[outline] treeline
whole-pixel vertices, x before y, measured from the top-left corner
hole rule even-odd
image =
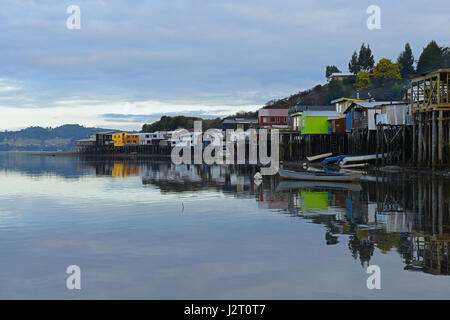
[[[25,151],[48,150],[69,150],[74,148],[74,142],[75,140],[88,138],[91,134],[109,130],[107,129],[86,127],[75,124],[67,124],[55,128],[49,127],[45,128],[37,126],[31,127],[16,131],[6,131],[0,132],[0,151],[18,150]]]
[[[266,103],[266,107],[278,107],[288,108],[297,104],[304,105],[327,105],[334,99],[345,96],[348,97],[355,97],[358,90],[362,99],[370,97],[379,100],[387,100],[402,99],[405,95],[407,86],[409,79],[416,75],[442,68],[450,68],[450,47],[440,46],[435,41],[431,41],[422,51],[417,61],[415,60],[409,43],[407,43],[395,62],[387,58],[382,58],[376,64],[373,54],[369,45],[362,44],[358,52],[354,51],[348,64],[348,70],[353,76],[347,77],[342,81],[334,79],[330,76],[334,73],[339,73],[343,72],[335,65],[328,65],[325,70],[325,75],[328,81],[325,85],[318,85],[311,89],[302,91],[285,98],[272,100]]]
[[[241,111],[229,116],[224,118],[204,119],[197,117],[175,116],[174,117],[168,116],[163,116],[157,121],[153,123],[149,124],[144,124],[142,127],[142,132],[170,131],[182,128],[189,130],[194,128],[194,121],[202,121],[202,129],[205,130],[216,128],[222,128],[222,119],[233,118],[257,118],[257,111],[253,112],[247,112]]]
[[[204,119],[197,117],[175,116],[174,117],[168,116],[163,116],[158,120],[153,123],[149,124],[144,124],[142,127],[142,132],[170,131],[182,128],[189,130],[194,128],[194,121],[202,121],[202,127],[204,131],[210,128],[221,128],[221,118],[209,119]]]

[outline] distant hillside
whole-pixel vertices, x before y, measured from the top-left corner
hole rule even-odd
[[[159,120],[154,122],[150,124],[144,124],[142,128],[142,132],[168,131],[172,131],[181,128],[189,130],[194,128],[194,121],[202,120],[202,130],[205,130],[218,128],[222,128],[222,120],[224,120],[220,118],[208,119],[204,119],[197,117],[175,116],[162,116]],[[242,111],[226,117],[223,119],[234,118],[257,118],[258,113],[257,111],[251,112],[246,112]]]
[[[89,128],[74,124],[69,124],[54,128],[31,127],[17,131],[8,131],[0,132],[0,151],[8,151],[12,150],[27,151],[42,151],[70,150],[75,148],[74,140],[89,138],[90,134],[109,130],[110,129],[94,128]]]
[[[324,85],[318,85],[311,89],[299,92],[288,97],[276,100],[268,101],[265,106],[268,107],[279,107],[288,108],[297,105],[329,105],[332,100],[342,97],[357,98],[357,91],[354,86],[355,82],[355,77],[350,77],[343,81],[333,80]],[[400,79],[396,80],[386,81],[382,84],[375,81],[370,88],[360,90],[360,99],[367,99],[372,98],[376,100],[399,100],[403,99],[406,93],[407,79]]]

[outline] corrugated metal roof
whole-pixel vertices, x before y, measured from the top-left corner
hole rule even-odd
[[[261,108],[260,110],[259,108],[258,115],[259,117],[263,116],[278,117],[287,117],[288,115],[288,109],[277,109]]]
[[[225,119],[224,118],[223,123],[258,123],[258,119],[253,119],[245,118],[247,119],[242,118],[238,119]]]
[[[382,105],[395,104],[404,104],[404,102],[402,101],[378,101],[374,102],[354,102],[354,104],[358,105],[364,108],[368,108],[381,107]]]
[[[289,107],[289,112],[292,113],[302,112],[305,111],[334,111],[336,110],[336,106],[334,105],[296,105],[290,108]]]
[[[362,102],[366,100],[361,99],[357,99],[349,98],[341,97],[343,98],[339,98],[331,101],[331,104],[333,104],[344,101],[360,101]]]
[[[353,109],[353,106],[358,106],[364,108],[370,109],[371,108],[381,108],[382,106],[389,105],[401,104],[405,104],[405,102],[403,101],[374,101],[372,102],[353,102],[344,112],[344,113],[348,113],[349,111]]]
[[[304,111],[303,114],[308,117],[337,117],[341,114],[335,111]]]

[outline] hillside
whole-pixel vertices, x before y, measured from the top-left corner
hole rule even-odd
[[[257,118],[258,111],[252,112],[238,112],[232,115],[230,115],[224,118],[204,119],[197,117],[175,116],[174,117],[168,116],[162,116],[159,120],[154,122],[150,124],[144,124],[142,128],[142,132],[169,131],[171,131],[182,128],[189,130],[194,128],[194,121],[202,120],[202,130],[206,130],[216,128],[222,128],[222,120],[229,118]]]
[[[276,100],[268,101],[265,106],[268,107],[281,107],[288,108],[297,105],[329,105],[332,100],[342,97],[357,98],[357,91],[354,86],[355,80],[354,78],[348,78],[343,81],[332,80],[328,83],[324,85],[318,85],[311,89],[299,92],[288,97]],[[360,90],[359,95],[360,99],[367,99],[372,98],[376,100],[400,100],[404,98],[406,93],[406,87],[408,83],[408,79],[400,79],[396,80],[386,81],[383,83],[379,83],[375,82],[370,88]]]
[[[66,150],[70,150],[75,147],[74,140],[89,138],[89,135],[95,133],[110,130],[108,129],[84,127],[76,124],[68,124],[59,127],[53,128],[31,127],[17,131],[8,131],[0,132],[0,151],[8,151],[12,150],[25,151],[45,151]]]

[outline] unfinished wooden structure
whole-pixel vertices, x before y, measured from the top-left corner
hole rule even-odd
[[[450,69],[440,69],[412,79],[410,92],[411,110],[415,116],[413,140],[413,153],[415,165],[435,168],[438,167],[448,167],[450,162]]]

